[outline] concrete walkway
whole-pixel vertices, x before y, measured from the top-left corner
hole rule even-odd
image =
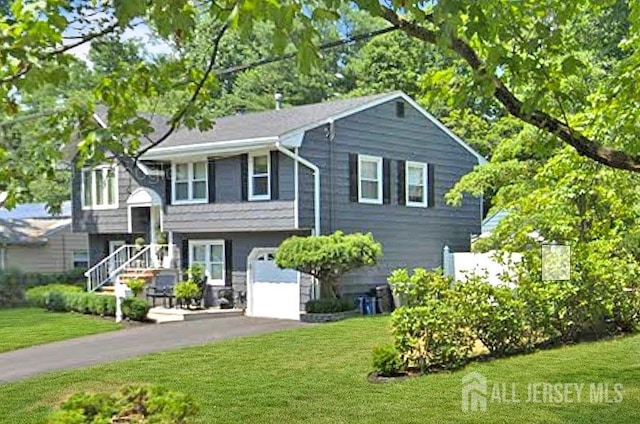
[[[70,369],[114,361],[150,353],[254,334],[266,333],[284,329],[299,327],[305,324],[295,321],[252,318],[236,316],[156,325],[148,325],[41,345],[0,354],[0,384],[9,382],[52,371]]]

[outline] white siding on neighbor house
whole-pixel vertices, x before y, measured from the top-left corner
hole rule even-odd
[[[5,247],[6,251],[5,266],[8,269],[16,269],[26,272],[52,273],[69,271],[73,269],[73,251],[88,251],[88,239],[86,233],[73,233],[70,225],[68,228],[57,232],[49,236],[48,243],[40,245],[10,245]]]

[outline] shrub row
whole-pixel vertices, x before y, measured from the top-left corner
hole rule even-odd
[[[411,275],[405,270],[396,270],[389,279],[395,295],[402,299],[402,305],[392,314],[392,332],[394,336],[394,345],[405,369],[412,368],[425,372],[437,368],[456,368],[468,360],[478,339],[494,357],[529,350],[539,345],[572,342],[577,340],[584,334],[599,336],[636,330],[640,322],[640,293],[634,267],[612,275],[601,272],[596,276],[583,269],[574,280],[562,281],[541,281],[535,270],[539,268],[529,266],[518,270],[516,286],[492,286],[483,277],[473,276],[463,283],[455,282],[438,271],[415,270]],[[395,367],[390,356],[383,362],[379,353],[374,362],[375,370],[382,374]],[[625,266],[622,262],[615,266]]]
[[[102,295],[90,292],[84,292],[79,288],[75,286],[55,284],[57,285],[44,286],[28,289],[26,295],[31,305],[43,307],[49,311],[58,312],[73,312],[103,316],[115,316],[116,310],[116,300],[114,296]],[[143,299],[132,297],[124,300],[122,304],[123,316],[132,320],[139,321],[144,321],[151,306]]]
[[[25,290],[31,287],[54,284],[71,284],[83,286],[85,279],[83,274],[83,270],[75,270],[63,273],[53,273],[49,274],[37,273],[25,273],[18,270],[13,270],[9,269],[0,271],[0,307],[12,307],[21,306],[27,303],[25,296]]]
[[[345,298],[322,298],[324,299],[311,300],[306,303],[305,308],[306,313],[336,313],[354,310],[355,308],[353,301]]]
[[[37,286],[26,290],[25,295],[26,300],[29,305],[44,308],[46,307],[46,301],[50,292],[71,293],[79,293],[84,291],[80,286],[64,284],[48,284],[50,285]]]

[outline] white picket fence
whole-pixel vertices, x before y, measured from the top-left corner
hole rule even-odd
[[[485,253],[459,252],[451,252],[449,247],[445,246],[443,250],[443,270],[445,275],[452,276],[458,281],[466,281],[468,276],[475,275],[487,276],[489,282],[493,285],[497,285],[506,284],[505,275],[509,275],[508,264],[520,262],[522,255],[518,253],[504,253],[501,262],[496,251],[492,251]]]

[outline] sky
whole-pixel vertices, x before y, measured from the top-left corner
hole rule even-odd
[[[164,42],[160,42],[154,38],[150,29],[146,24],[140,24],[132,28],[128,29],[123,33],[122,40],[137,39],[144,45],[147,54],[151,55],[166,54],[171,53],[171,47]],[[92,43],[86,43],[70,50],[69,53],[82,60],[90,64],[88,57],[88,53]]]

